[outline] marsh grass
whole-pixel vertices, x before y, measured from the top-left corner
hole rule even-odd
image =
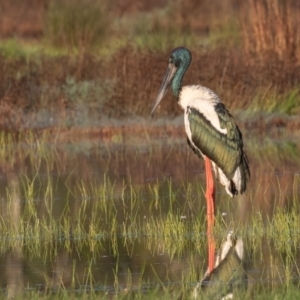
[[[37,57],[27,58],[20,58],[16,59],[19,65],[18,70],[14,70],[13,65],[17,62],[10,62],[6,59],[5,75],[0,88],[1,98],[4,102],[12,97],[15,100],[7,102],[7,105],[3,105],[2,113],[7,116],[2,123],[3,127],[12,129],[21,130],[25,128],[42,128],[56,126],[68,127],[77,124],[77,126],[94,126],[100,119],[104,105],[110,98],[114,89],[115,82],[111,77],[110,79],[91,76],[83,77],[78,75],[75,70],[79,68],[86,68],[87,62],[84,67],[80,67],[75,59],[67,62],[64,58],[46,58],[42,55],[40,61]],[[53,61],[61,60],[54,68]],[[96,72],[101,72],[100,65]],[[28,106],[25,111],[23,105]],[[7,86],[12,87],[7,90]],[[51,74],[47,73],[51,70]]]
[[[193,51],[194,66],[188,72],[186,82],[201,83],[217,91],[229,108],[247,109],[255,115],[259,112],[295,115],[299,112],[299,78],[296,64],[285,63],[299,59],[298,21],[293,17],[299,11],[287,5],[293,2],[265,1],[247,1],[251,8],[247,18],[243,20],[242,34],[233,16],[237,16],[236,3],[229,1],[201,1],[201,5],[195,6],[195,1],[175,1],[151,13],[143,12],[118,18],[112,23],[104,1],[92,0],[87,1],[69,0],[64,2],[51,1],[46,18],[44,42],[26,43],[15,38],[0,42],[0,65],[1,127],[6,129],[6,133],[0,131],[0,164],[4,183],[1,187],[0,250],[4,281],[3,298],[49,298],[158,299],[190,298],[192,289],[202,277],[207,265],[207,242],[205,214],[204,182],[196,163],[183,147],[167,136],[160,144],[148,144],[152,139],[145,126],[143,136],[147,141],[126,149],[129,138],[122,133],[114,133],[107,144],[102,137],[95,142],[97,151],[91,150],[91,146],[75,144],[69,136],[67,141],[59,136],[60,129],[37,134],[32,131],[17,132],[25,128],[84,126],[96,125],[102,115],[118,116],[148,115],[151,104],[148,100],[154,97],[162,78],[161,67],[165,63],[171,48],[183,44]],[[275,143],[264,137],[263,143],[248,139],[247,145],[251,156],[254,176],[244,199],[230,200],[223,194],[217,194],[217,211],[214,237],[218,249],[230,229],[243,239],[247,255],[245,271],[249,281],[247,295],[256,299],[299,298],[298,285],[300,273],[298,263],[300,235],[299,230],[299,173],[277,173],[286,166],[296,172],[294,166],[299,160],[299,145],[294,141]],[[176,102],[166,101],[160,112],[166,116],[180,114]],[[240,50],[241,36],[247,53],[261,61],[251,65]],[[164,176],[157,172],[174,169],[174,172]],[[185,169],[193,170],[193,176],[185,176]],[[238,299],[245,298],[245,293],[234,295]],[[269,52],[274,52],[271,65],[269,61]],[[111,146],[126,147],[119,151]],[[165,153],[163,144],[171,148]],[[22,286],[22,292],[18,294],[17,286]],[[23,281],[16,283],[15,279],[21,277]],[[242,200],[249,204],[243,208]]]
[[[20,47],[24,53],[13,59],[8,59],[5,55],[0,57],[0,68],[4,70],[0,75],[1,120],[0,127],[15,131],[27,128],[51,128],[55,126],[61,126],[65,128],[72,126],[96,126],[105,124],[106,119],[111,117],[115,118],[148,116],[151,109],[151,103],[150,99],[154,99],[162,79],[164,70],[164,65],[170,49],[182,44],[188,47],[195,39],[200,43],[205,43],[207,39],[219,39],[212,35],[206,39],[199,39],[195,34],[185,35],[169,34],[165,39],[162,32],[134,36],[134,45],[128,44],[111,53],[109,58],[101,54],[95,54],[85,53],[82,63],[76,54],[62,53],[56,56],[41,52],[41,55],[26,53],[26,47]],[[194,49],[189,46],[193,54],[193,62],[185,78],[185,84],[200,84],[208,87],[215,91],[230,110],[239,110],[248,112],[253,117],[257,116],[257,112],[276,113],[281,113],[285,115],[296,115],[299,111],[297,102],[299,97],[298,80],[298,66],[294,64],[290,66],[276,65],[271,68],[267,65],[245,65],[243,55],[231,49],[214,49],[207,51],[197,44]],[[165,117],[170,117],[181,114],[180,108],[169,93],[158,113]],[[157,48],[162,48],[159,53],[152,50]],[[223,32],[215,34],[223,36]],[[243,116],[243,123],[247,119]]]
[[[162,78],[162,67],[165,63],[171,49],[180,45],[188,47],[193,52],[193,62],[185,78],[185,82],[207,86],[216,92],[229,109],[249,110],[255,117],[258,111],[296,115],[299,111],[297,101],[299,97],[299,65],[294,62],[299,46],[298,22],[296,16],[300,6],[294,1],[258,1],[250,0],[242,4],[229,0],[220,2],[204,0],[198,3],[191,1],[166,1],[162,3],[128,3],[129,8],[123,7],[122,1],[106,1],[90,0],[86,1],[70,0],[58,1],[52,0],[45,10],[44,40],[24,41],[15,37],[0,41],[0,99],[1,103],[0,116],[0,127],[15,131],[25,128],[50,128],[54,126],[95,126],[103,116],[119,118],[137,116],[148,116],[152,103],[144,100],[154,98]],[[163,116],[177,115],[181,112],[175,101],[168,100],[163,103],[161,110]],[[254,63],[242,50],[242,42],[247,53],[254,53]],[[271,59],[269,53],[273,48],[279,59]],[[247,18],[243,16],[246,9]]]
[[[206,240],[204,216],[200,214],[190,219],[182,218],[182,211],[173,211],[165,215],[160,214],[141,219],[138,211],[140,207],[140,201],[129,201],[127,215],[120,218],[116,204],[107,201],[114,192],[114,186],[107,179],[102,186],[88,186],[83,182],[79,182],[75,198],[80,199],[77,207],[75,220],[69,213],[70,209],[70,200],[60,218],[56,218],[52,212],[54,189],[52,184],[53,180],[47,180],[47,200],[46,213],[41,217],[35,201],[36,196],[34,192],[35,177],[31,180],[25,177],[23,185],[25,202],[18,227],[11,227],[1,219],[0,225],[2,240],[2,248],[14,248],[21,243],[21,247],[30,254],[31,258],[45,261],[58,259],[61,248],[70,253],[80,253],[88,248],[90,261],[82,276],[78,279],[88,292],[89,296],[95,296],[97,283],[93,276],[92,262],[98,257],[105,244],[110,243],[112,255],[118,257],[120,253],[120,239],[131,256],[130,250],[135,242],[143,240],[150,252],[157,253],[167,253],[171,261],[184,254],[187,247],[197,249],[198,254],[205,254]],[[300,241],[300,236],[298,228],[299,216],[297,210],[293,209],[289,211],[277,211],[267,223],[262,220],[261,214],[254,216],[247,227],[241,227],[237,232],[247,243],[249,247],[248,251],[257,251],[262,239],[274,241],[275,249],[285,257],[286,266],[293,263],[295,250]],[[218,245],[220,245],[224,237],[224,221],[219,214],[216,219],[215,236]],[[122,186],[124,201],[128,203],[127,193],[137,199],[141,199],[142,189],[131,186]],[[196,269],[192,268],[185,279],[177,279],[182,283],[182,288],[186,294],[191,278],[195,278]],[[172,288],[166,286],[159,291],[167,296],[174,288],[178,290],[176,286]],[[124,283],[120,284],[116,276],[115,290],[122,290]],[[292,282],[293,274],[286,269],[285,277]],[[168,201],[172,202],[176,201],[176,193],[173,193]],[[128,272],[127,290],[131,285],[131,276]],[[12,201],[12,195],[8,192],[8,202]],[[168,182],[168,188],[173,189],[172,183]],[[158,279],[157,284],[164,286]],[[61,286],[62,292],[65,287]],[[151,187],[151,192],[155,188]],[[88,220],[87,215],[91,215]],[[103,224],[102,220],[106,220]]]
[[[8,39],[10,40],[0,42],[0,54],[8,60],[16,60],[21,58],[25,58],[28,59],[33,55],[38,55],[41,49],[37,46],[27,46],[27,47],[21,44],[18,40],[14,39]]]
[[[281,94],[273,89],[270,93],[270,86],[264,90],[259,92],[258,92],[257,96],[253,99],[253,102],[249,105],[248,109],[256,113],[260,112],[271,113],[278,113],[290,115],[296,115],[299,111],[299,88],[297,87],[288,91],[283,94]]]
[[[283,60],[299,60],[300,51],[299,30],[299,20],[298,16],[300,7],[298,2],[293,0],[283,1],[277,1],[265,0],[263,1],[249,0],[244,7],[246,9],[245,16],[242,21],[243,28],[244,44],[246,51],[250,52],[264,59],[269,55],[274,55]]]
[[[202,276],[206,268],[207,246],[204,188],[202,180],[177,182],[176,177],[139,181],[141,172],[135,177],[112,180],[112,173],[107,172],[109,164],[118,162],[121,167],[114,166],[118,172],[124,170],[124,163],[133,151],[130,161],[132,167],[138,161],[143,160],[146,151],[141,145],[121,151],[116,155],[111,147],[97,148],[96,157],[100,159],[99,166],[104,171],[92,177],[86,175],[94,171],[83,164],[78,175],[74,163],[84,158],[80,149],[89,157],[91,151],[88,147],[74,148],[75,153],[62,146],[57,137],[27,133],[16,136],[0,134],[0,161],[9,173],[5,190],[5,200],[1,202],[0,235],[0,254],[11,252],[20,259],[25,260],[31,270],[39,270],[35,280],[43,285],[42,291],[37,290],[28,294],[48,298],[53,290],[56,294],[71,297],[78,291],[77,297],[110,297],[106,294],[117,293],[116,298],[126,299],[132,297],[155,297],[159,295],[168,299],[181,294],[188,298],[191,289]],[[268,261],[268,265],[257,280],[262,285],[271,283],[275,286],[278,279],[281,285],[293,288],[294,278],[300,275],[297,266],[297,246],[300,242],[299,223],[299,174],[292,176],[291,193],[287,194],[282,182],[269,174],[268,181],[274,180],[274,185],[264,187],[263,194],[256,192],[256,184],[249,188],[249,199],[239,199],[256,208],[256,202],[261,200],[262,195],[268,200],[269,190],[276,190],[271,196],[275,206],[285,197],[289,197],[290,202],[285,209],[275,209],[266,217],[263,210],[249,212],[249,218],[235,218],[241,214],[238,201],[230,200],[223,194],[217,194],[217,213],[214,234],[218,250],[229,230],[235,230],[237,236],[243,239],[249,257],[248,262]],[[145,164],[149,168],[163,160],[166,164],[170,158],[171,163],[192,159],[182,155],[178,146],[173,146],[165,153],[162,147],[145,144],[149,159]],[[285,157],[285,151],[270,142],[260,149],[264,154],[256,158],[264,161],[278,151]],[[110,271],[98,271],[107,260],[112,267]],[[49,269],[49,264],[53,265],[54,278]],[[107,277],[103,280],[102,273]],[[71,172],[66,176],[65,171]],[[167,267],[160,268],[160,264]]]

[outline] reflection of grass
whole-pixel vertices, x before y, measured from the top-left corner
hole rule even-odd
[[[80,182],[74,199],[68,199],[65,208],[59,218],[53,214],[55,192],[50,173],[44,187],[46,199],[41,199],[46,208],[43,213],[38,212],[40,205],[37,201],[37,193],[41,195],[37,187],[38,174],[31,181],[28,177],[24,179],[20,197],[25,200],[21,213],[19,225],[15,226],[13,213],[9,211],[12,201],[16,201],[16,193],[13,198],[10,190],[7,195],[8,217],[0,220],[0,246],[2,250],[15,247],[16,241],[22,241],[22,247],[38,260],[56,260],[63,248],[67,253],[80,252],[88,250],[90,262],[88,267],[81,278],[82,283],[76,281],[75,285],[89,282],[89,289],[93,290],[96,283],[93,279],[92,261],[97,258],[104,245],[109,244],[114,257],[120,255],[119,244],[121,240],[124,247],[130,249],[135,242],[143,240],[147,248],[154,253],[167,253],[171,258],[185,253],[187,249],[196,249],[203,255],[206,247],[205,224],[203,214],[188,218],[184,217],[184,212],[179,209],[166,215],[159,213],[151,214],[151,209],[146,219],[140,215],[140,211],[144,209],[141,199],[146,195],[143,189],[129,185],[123,186],[121,196],[125,206],[121,214],[113,198],[115,194],[115,186],[106,179],[102,185],[87,184]],[[295,250],[300,241],[300,237],[298,233],[299,216],[296,210],[289,211],[278,211],[268,222],[262,222],[261,215],[255,215],[247,227],[240,227],[236,234],[242,237],[249,247],[247,251],[256,251],[263,238],[274,242],[276,250],[283,255],[288,255],[290,261],[293,261]],[[225,235],[222,219],[218,215],[215,234],[218,245]],[[169,199],[170,205],[178,200],[172,184],[168,181],[168,188],[172,193]],[[162,201],[157,202],[155,198],[160,194],[149,198],[157,204],[148,204],[156,210],[161,211]],[[183,280],[179,289],[186,289],[189,285]],[[149,187],[152,195],[157,188],[157,183]],[[70,212],[75,204],[76,209],[75,218]],[[167,288],[163,290],[168,294],[171,291]],[[190,201],[188,192],[186,201]],[[200,191],[194,191],[201,194],[202,187]],[[191,273],[195,271],[191,267]]]
[[[62,259],[66,266],[56,287],[57,295],[61,293],[71,297],[74,289],[82,289],[82,293],[103,294],[114,285],[115,290],[126,293],[125,289],[134,290],[137,297],[145,293],[145,297],[155,297],[172,298],[176,294],[188,295],[192,285],[197,281],[197,273],[202,274],[206,265],[207,247],[206,226],[204,214],[205,206],[202,183],[179,184],[169,180],[151,181],[146,184],[136,183],[132,180],[112,182],[106,166],[98,164],[102,175],[90,178],[84,176],[89,170],[82,170],[73,180],[71,174],[62,180],[65,161],[61,157],[66,157],[74,164],[80,155],[77,151],[74,157],[68,149],[64,151],[58,150],[59,144],[49,147],[49,136],[43,135],[39,137],[29,134],[19,136],[24,142],[16,145],[12,136],[0,135],[0,156],[1,166],[6,165],[9,174],[5,201],[3,201],[0,222],[0,252],[5,253],[12,248],[14,253],[20,250],[30,272],[37,273],[38,281],[45,285],[45,290],[53,289],[54,280],[46,267],[50,263],[54,265]],[[299,185],[299,176],[295,173],[291,205],[285,210],[275,210],[272,217],[263,218],[261,213],[254,213],[247,224],[240,224],[229,216],[231,224],[237,224],[236,234],[242,238],[253,263],[266,259],[270,252],[270,274],[262,272],[261,281],[269,274],[269,282],[276,284],[276,274],[280,273],[281,285],[287,286],[291,285],[293,276],[300,274],[297,270],[290,268],[295,266],[297,246],[300,242],[298,231],[299,217],[298,209]],[[114,260],[110,264],[113,268],[113,279],[108,278],[106,282],[99,275],[98,263],[106,257],[108,252]],[[220,209],[217,214],[215,230],[216,244],[220,245],[227,232]],[[160,153],[160,147],[148,146],[149,165],[162,163],[158,159],[165,161],[167,156]],[[162,276],[157,269],[157,260],[162,255],[162,263],[171,264],[166,276]],[[231,205],[236,205],[239,200],[218,199],[229,213]],[[131,162],[139,159],[143,149],[136,145],[134,158]],[[124,255],[134,262],[130,267],[124,266]],[[64,278],[64,272],[72,269],[71,282]],[[172,151],[178,155],[178,147],[171,147],[167,155],[173,157]],[[275,197],[282,192],[280,182],[274,191]],[[177,264],[176,280],[172,276],[173,270],[172,263]],[[189,254],[188,265],[179,262]],[[59,164],[59,178],[57,178],[56,164]],[[114,155],[112,149],[106,149],[110,156]],[[41,261],[47,263],[42,267],[37,263]],[[84,147],[87,157],[91,153]]]

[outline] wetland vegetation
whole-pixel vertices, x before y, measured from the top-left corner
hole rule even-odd
[[[57,142],[56,137],[48,134],[41,136],[29,135],[19,136],[17,140],[4,133],[1,139],[1,216],[0,225],[1,259],[4,270],[1,281],[6,287],[2,291],[3,295],[52,298],[54,292],[63,297],[115,297],[126,298],[155,297],[159,294],[167,298],[188,297],[205,272],[207,261],[207,244],[205,214],[204,174],[201,161],[189,149],[182,139],[175,139],[166,146],[162,140],[130,139],[126,142],[104,142],[101,138],[80,140],[76,142]],[[299,276],[299,208],[300,186],[298,144],[286,141],[279,143],[268,141],[255,146],[249,154],[254,171],[248,193],[240,199],[230,199],[222,189],[217,190],[217,215],[214,233],[217,245],[221,245],[230,229],[243,241],[245,256],[243,263],[243,289],[235,292],[249,294],[272,293],[281,287],[295,295]]]
[[[1,298],[32,298],[169,299],[211,298],[218,299],[232,291],[234,298],[265,299],[294,299],[299,297],[300,259],[299,245],[300,241],[300,117],[300,75],[299,5],[297,1],[234,1],[138,1],[125,1],[70,0],[49,2],[28,0],[1,4],[0,17],[0,224]],[[214,234],[217,250],[221,250],[231,231],[233,244],[241,246],[242,255],[231,276],[219,285],[212,285],[203,279],[207,268],[208,255],[205,208],[205,177],[203,163],[187,146],[180,109],[171,97],[162,104],[156,119],[152,120],[148,117],[165,68],[170,49],[180,45],[188,46],[193,54],[193,61],[185,82],[202,84],[216,91],[236,118],[243,135],[251,169],[251,181],[245,194],[231,200],[219,185],[216,196],[216,220]]]

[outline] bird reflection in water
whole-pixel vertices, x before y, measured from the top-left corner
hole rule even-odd
[[[208,299],[232,299],[234,291],[244,291],[247,287],[247,276],[244,265],[245,259],[245,252],[243,240],[239,237],[235,237],[233,231],[230,231],[227,235],[226,239],[222,244],[215,258],[213,269],[208,268],[202,280],[198,283],[193,292],[193,298],[196,299],[203,293]]]

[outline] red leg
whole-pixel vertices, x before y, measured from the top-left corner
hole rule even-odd
[[[212,166],[211,162],[209,158],[205,157],[205,162],[206,182],[206,190],[207,208],[207,212],[208,222],[211,222],[211,225],[215,224],[214,223],[214,196],[215,192],[214,181],[213,177]]]
[[[205,157],[205,161],[206,181],[206,189],[207,211],[207,225],[208,247],[208,255],[209,253],[208,262],[208,271],[211,272],[213,271],[215,262],[215,241],[213,236],[214,216],[214,195],[215,191],[214,182],[212,171],[212,166],[211,162],[209,158]]]

